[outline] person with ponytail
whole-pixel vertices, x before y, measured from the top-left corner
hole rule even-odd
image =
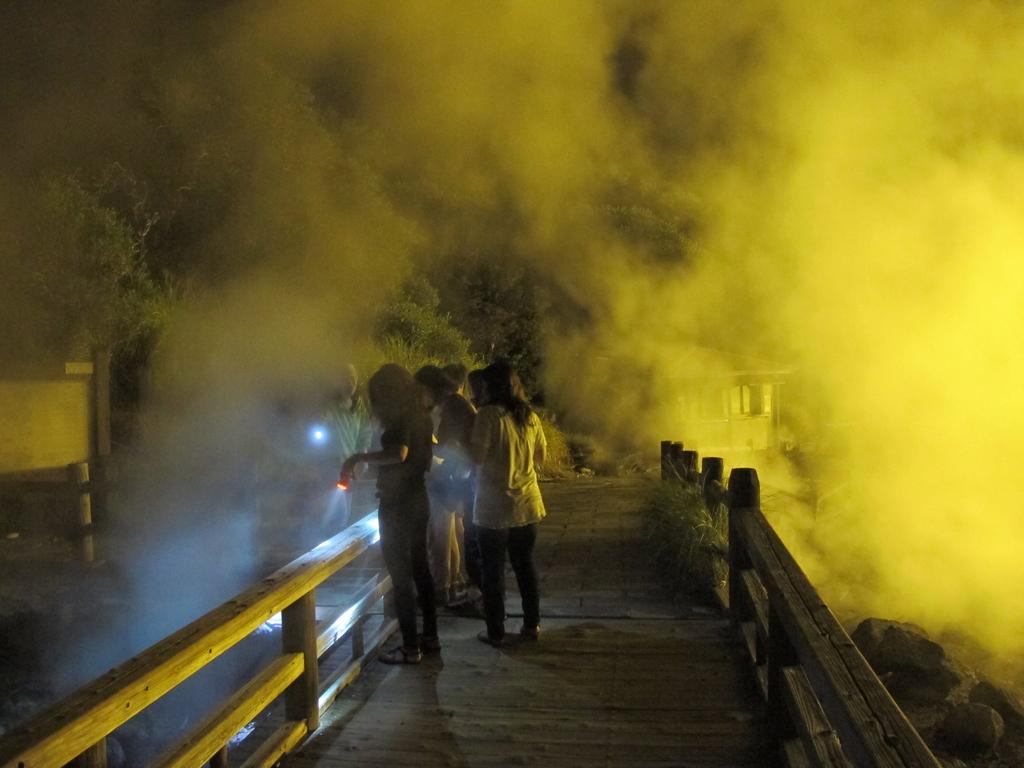
[[[527,401],[519,377],[507,362],[497,361],[483,370],[487,404],[478,410],[470,445],[472,458],[478,466],[478,484],[473,513],[481,557],[481,576],[486,629],[478,634],[479,640],[497,647],[505,641],[505,559],[507,554],[516,577],[522,602],[523,618],[520,637],[526,640],[537,640],[540,630],[538,577],[533,557],[538,524],[546,515],[535,468],[545,460],[546,441],[540,420]]]

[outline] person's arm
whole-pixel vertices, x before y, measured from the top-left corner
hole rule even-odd
[[[537,434],[537,439],[535,444],[533,460],[535,465],[539,466],[543,465],[546,459],[547,444],[546,437],[543,427],[543,424],[538,417],[534,416],[537,420],[536,424]]]
[[[491,409],[481,409],[476,415],[467,452],[472,463],[478,465],[482,464],[487,455],[490,446],[491,436],[491,423],[493,416]]]
[[[341,468],[339,482],[346,486],[350,484],[354,477],[356,466],[361,463],[373,465],[387,465],[404,463],[408,456],[409,448],[406,444],[393,444],[383,447],[378,451],[354,454],[346,459]]]
[[[358,404],[357,421],[357,427],[356,450],[359,452],[366,452],[370,448],[372,441],[372,432],[369,415],[366,411],[364,406]]]
[[[399,429],[395,430],[386,430],[381,439],[381,449],[376,451],[358,452],[347,458],[342,466],[340,474],[340,483],[347,484],[351,481],[356,466],[361,463],[373,465],[391,465],[405,462],[409,454],[410,437],[407,429]]]

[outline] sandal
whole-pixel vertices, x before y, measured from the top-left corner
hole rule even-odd
[[[539,636],[541,631],[539,626],[529,628],[524,626],[520,629],[519,636],[521,640],[528,641],[535,641],[539,640]]]
[[[419,664],[422,660],[422,654],[419,649],[407,649],[401,646],[398,646],[390,650],[383,652],[377,657],[381,662],[389,665],[410,664]]]
[[[419,643],[423,653],[427,654],[439,652],[442,646],[438,636],[428,637],[421,634],[418,637]]]
[[[504,644],[504,637],[494,637],[488,634],[487,630],[482,630],[477,635],[477,639],[482,642],[496,648],[501,648]]]

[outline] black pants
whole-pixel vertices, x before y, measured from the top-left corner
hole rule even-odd
[[[482,590],[482,576],[481,553],[478,535],[478,529],[472,520],[472,505],[470,504],[463,516],[463,559],[469,580],[473,585]]]
[[[482,589],[488,634],[493,638],[504,637],[505,595],[505,554],[507,550],[521,595],[524,628],[531,629],[539,627],[539,592],[537,571],[532,557],[537,533],[537,524],[505,529],[476,528],[482,559]]]
[[[433,581],[430,573],[426,542],[429,508],[426,490],[411,494],[399,500],[381,500],[379,516],[382,554],[393,584],[394,603],[405,649],[418,648],[416,612],[416,598],[418,597],[423,616],[423,636],[437,637],[437,623]]]

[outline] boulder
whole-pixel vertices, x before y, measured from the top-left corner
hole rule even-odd
[[[967,702],[953,706],[939,727],[938,736],[949,750],[958,755],[967,756],[990,752],[998,745],[1005,731],[1003,718],[995,709],[983,704]]]
[[[998,685],[989,680],[983,679],[971,688],[968,697],[970,702],[987,705],[995,710],[1000,714],[1007,725],[1011,725],[1018,728],[1024,726],[1024,700],[1013,691]]]
[[[850,635],[861,651],[869,660],[871,656],[881,644],[888,630],[894,628],[928,639],[928,632],[918,625],[908,622],[900,622],[877,618],[867,618],[860,622]]]
[[[948,658],[942,646],[929,638],[924,630],[916,625],[873,618],[861,622],[852,634],[852,639],[894,697],[901,701],[925,704],[935,704],[943,702],[955,688],[961,684],[968,671]]]

